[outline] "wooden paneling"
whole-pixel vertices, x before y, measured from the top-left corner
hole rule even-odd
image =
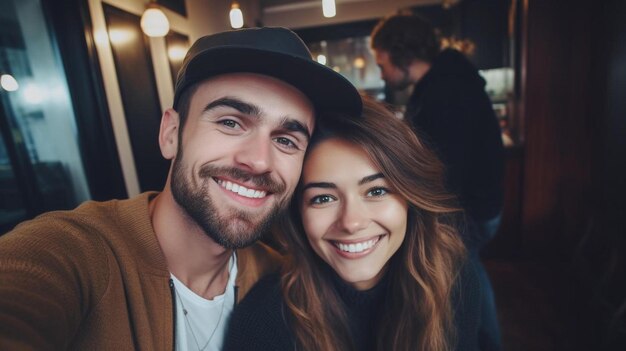
[[[504,206],[502,212],[501,224],[496,235],[481,252],[482,256],[486,258],[507,259],[516,258],[521,256],[521,247],[522,239],[521,220],[520,216],[521,208],[522,189],[524,152],[523,146],[516,146],[505,149],[505,172],[503,181],[504,183]]]
[[[594,219],[584,240],[581,244],[577,259],[578,267],[583,282],[589,287],[590,309],[593,313],[592,318],[598,339],[593,348],[600,350],[626,350],[626,279],[626,223],[624,219],[626,212],[626,125],[626,68],[626,3],[622,0],[607,0],[602,8],[602,22],[600,26],[605,32],[594,43],[595,60],[593,66],[593,73],[598,82],[599,92],[598,101],[605,109],[599,109],[596,114],[601,138],[594,149],[597,156],[592,164],[595,184]]]
[[[523,252],[529,256],[564,257],[569,256],[588,224],[591,187],[591,173],[592,149],[594,134],[593,121],[596,117],[592,97],[595,93],[591,78],[591,46],[594,29],[594,3],[583,2],[528,0],[525,57],[526,82],[522,93],[524,97],[525,150],[522,212],[523,238]]]
[[[124,107],[124,111],[141,190],[159,190],[163,188],[169,167],[169,162],[162,158],[158,142],[161,113],[152,60],[150,54],[148,39],[140,29],[140,17],[126,12],[107,4],[103,4],[104,11],[121,94]]]

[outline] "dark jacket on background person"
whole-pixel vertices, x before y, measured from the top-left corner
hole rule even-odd
[[[0,350],[169,350],[174,350],[174,305],[166,259],[160,247],[150,219],[149,200],[158,193],[149,192],[127,200],[116,200],[104,202],[88,202],[71,211],[50,212],[19,225],[12,231],[0,238]],[[281,257],[260,242],[248,248],[237,250],[236,299],[240,300],[263,275],[278,268]]]
[[[261,280],[235,309],[225,338],[224,351],[262,351],[266,350],[279,351],[288,351],[301,350],[290,327],[289,310],[285,304],[280,285],[280,277],[276,274],[271,274]],[[349,321],[349,327],[356,350],[363,351],[372,351],[376,349],[377,329],[385,326],[379,325],[381,313],[385,311],[385,302],[395,296],[389,287],[389,274],[385,275],[377,285],[368,290],[360,291],[341,280],[332,269],[327,268],[333,285],[345,307]],[[480,288],[473,263],[468,262],[461,271],[454,286],[452,299],[454,322],[456,329],[456,346],[453,350],[462,351],[478,351],[477,331],[480,317]]]
[[[446,183],[450,191],[458,195],[462,206],[473,220],[480,221],[491,219],[499,214],[503,205],[503,149],[500,128],[490,100],[485,91],[485,82],[471,62],[460,52],[447,48],[441,52],[431,64],[431,68],[415,86],[406,108],[405,118],[418,134],[435,150],[446,166]]]

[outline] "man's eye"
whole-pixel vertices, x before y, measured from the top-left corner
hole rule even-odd
[[[221,124],[229,128],[231,128],[233,129],[238,127],[239,125],[238,123],[232,120],[226,119],[228,120],[224,120],[220,121]]]
[[[368,191],[367,196],[377,197],[385,195],[388,193],[388,190],[384,188],[375,188]]]
[[[323,204],[328,203],[334,201],[334,199],[332,196],[328,195],[320,195],[313,197],[310,201],[311,204]]]
[[[290,148],[295,148],[296,146],[296,145],[291,139],[284,137],[278,137],[274,139],[276,140],[275,141],[280,144],[286,146]]]

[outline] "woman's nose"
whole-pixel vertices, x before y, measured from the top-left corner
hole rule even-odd
[[[371,220],[368,215],[366,208],[358,201],[354,200],[352,201],[346,201],[343,207],[341,215],[339,219],[339,224],[342,229],[348,233],[353,234],[363,229],[367,228]]]

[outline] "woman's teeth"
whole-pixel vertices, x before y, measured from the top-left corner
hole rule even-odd
[[[244,197],[253,198],[262,198],[266,196],[268,192],[258,190],[250,189],[238,184],[229,181],[225,181],[220,179],[216,179],[216,182],[222,187],[232,192]]]
[[[352,253],[359,253],[369,249],[373,247],[379,240],[380,236],[375,238],[364,242],[357,243],[343,244],[345,243],[334,242],[334,245],[342,251]]]

